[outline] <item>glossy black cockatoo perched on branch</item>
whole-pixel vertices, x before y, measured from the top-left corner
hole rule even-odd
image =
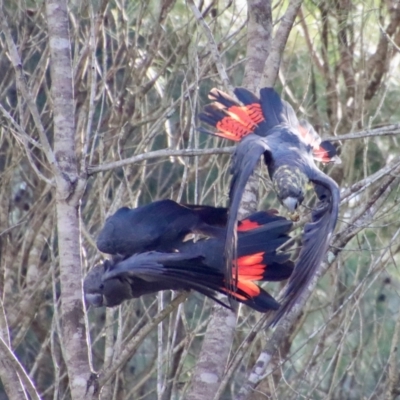
[[[262,155],[278,199],[291,213],[303,202],[306,186],[309,182],[313,183],[319,201],[312,212],[312,220],[305,225],[302,241],[303,245],[293,273],[287,285],[282,304],[275,317],[274,324],[290,310],[311,280],[325,255],[338,217],[340,194],[337,184],[315,165],[314,159],[324,162],[339,161],[334,146],[328,142],[322,142],[315,130],[308,122],[298,120],[293,109],[287,102],[283,101],[275,90],[267,87],[260,90],[260,99],[244,88],[238,88],[233,92],[241,103],[217,89],[212,89],[209,96],[214,102],[206,107],[199,116],[200,120],[215,127],[217,131],[207,133],[238,142],[232,161],[231,172],[230,201],[225,252],[228,278],[232,276],[231,266],[235,256],[235,229],[238,211],[245,186]],[[234,279],[231,285],[235,286]]]
[[[224,248],[226,228],[227,209],[204,206],[182,205],[169,200],[162,200],[134,209],[122,208],[107,220],[100,234],[97,242],[99,249],[114,256],[113,260],[107,260],[96,266],[89,272],[84,281],[84,289],[86,302],[93,306],[115,306],[126,300],[163,290],[193,289],[219,302],[215,296],[217,292],[226,294],[256,310],[263,312],[279,309],[279,303],[264,290],[257,285],[254,281],[279,281],[288,279],[293,270],[293,264],[288,253],[278,253],[277,249],[288,241],[292,222],[271,212],[258,212],[239,222],[237,227],[238,247],[236,263],[238,271],[237,290],[231,293],[225,279]],[[185,235],[196,232],[208,236],[195,241],[191,239],[185,240]]]

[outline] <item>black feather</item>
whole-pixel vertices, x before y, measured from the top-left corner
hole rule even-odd
[[[225,221],[227,217],[227,209],[207,206],[187,206],[179,204],[171,200],[161,200],[133,209],[125,207],[120,209],[113,215],[107,219],[103,228],[100,232],[96,243],[99,250],[108,254],[129,256],[133,254],[152,250],[173,251],[179,242],[189,233],[198,232],[212,236],[222,234],[221,227],[225,225]]]
[[[327,252],[332,234],[335,228],[338,216],[340,200],[340,192],[336,183],[330,178],[316,169],[310,177],[310,179],[318,189],[319,197],[319,201],[312,212],[312,222],[305,224],[302,240],[302,247],[292,275],[287,285],[282,301],[282,305],[276,314],[272,322],[274,326],[296,303],[313,278],[319,267]]]

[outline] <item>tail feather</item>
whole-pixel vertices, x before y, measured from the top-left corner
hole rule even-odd
[[[239,105],[237,101],[232,97],[225,93],[213,87],[210,91],[208,96],[210,100],[214,101],[221,104],[222,105],[226,108]]]
[[[307,121],[303,119],[299,121],[298,129],[302,138],[304,142],[312,146],[314,148],[312,149],[318,148],[321,142],[321,139],[319,135],[315,130],[313,126]]]
[[[272,252],[281,246],[291,238],[287,234],[292,226],[292,222],[285,219],[281,221],[276,221],[262,226],[256,229],[238,234],[238,256],[257,253],[261,250],[268,252]]]
[[[214,88],[209,92],[209,98],[215,101],[213,104],[207,105],[199,116],[200,120],[216,128],[219,131],[212,134],[227,139],[235,141],[239,141],[244,137],[252,133],[256,133],[259,124],[264,121],[264,117],[262,113],[260,103],[256,96],[252,95],[253,102],[248,102],[242,107],[238,102],[228,95]],[[246,99],[250,99],[250,93],[244,89],[237,89],[240,91],[244,91],[248,92]]]
[[[313,155],[314,159],[325,164],[332,163],[336,164],[340,164],[341,162],[340,158],[338,157],[336,148],[331,142],[327,141],[322,141],[319,135],[314,128],[308,121],[304,120],[300,120],[299,123],[298,130],[304,142],[312,147]]]
[[[251,230],[258,228],[263,225],[268,224],[277,220],[285,219],[277,215],[277,210],[272,209],[270,210],[257,212],[238,222],[238,229],[237,227],[238,232],[243,232]]]
[[[313,155],[314,159],[321,162],[325,164],[330,163],[337,164],[341,164],[341,160],[337,153],[336,147],[330,142],[328,141],[322,141],[319,145],[319,147],[313,149]]]
[[[274,89],[270,87],[260,89],[260,96],[262,109],[266,122],[266,129],[269,130],[280,124],[287,124],[297,130],[300,125],[294,110],[290,104],[285,101],[281,100],[280,96]]]
[[[238,258],[238,271],[239,280],[242,279],[254,281],[280,281],[288,279],[293,272],[294,264],[288,257],[278,262],[268,260],[268,254],[262,253],[258,255],[259,261],[258,263],[254,262],[255,257],[245,256]]]
[[[271,295],[256,284],[249,280],[242,279],[240,278],[237,283],[237,291],[229,294],[236,299],[240,296],[242,297],[239,301],[256,310],[260,312],[267,312],[270,310],[275,310],[279,309],[280,305]]]
[[[209,98],[215,102],[212,105],[218,110],[222,110],[233,119],[240,122],[245,126],[252,126],[253,128],[260,122],[264,121],[264,116],[262,115],[260,102],[257,97],[246,89],[242,88],[235,89],[235,94],[244,105],[245,106],[240,105],[237,101],[230,96],[214,88],[209,92]],[[209,106],[205,106],[205,110],[207,110]]]
[[[236,120],[229,115],[220,111],[215,105],[210,105],[205,108],[203,113],[199,114],[199,118],[204,122],[212,126],[216,127],[218,131],[212,133],[212,135],[226,139],[234,141],[239,141],[245,136],[253,132],[248,126],[244,126],[240,121]],[[202,130],[208,134],[210,132]],[[221,113],[223,115],[221,118]]]
[[[289,278],[293,272],[294,264],[290,259],[290,255],[286,253],[277,253],[277,249],[290,239],[288,234],[292,226],[292,222],[271,212],[258,212],[239,222],[238,227],[237,256],[236,263],[232,270],[232,278],[236,285],[236,289],[239,288],[247,293],[249,297],[248,301],[253,304],[254,309],[254,302],[268,304],[268,310],[277,305],[277,302],[267,293],[263,291],[256,285],[254,281],[281,281]],[[248,226],[251,224],[258,225],[250,230],[240,231],[241,226]],[[246,301],[245,304],[249,305]]]
[[[202,132],[233,141],[239,141],[250,134],[253,133],[262,137],[267,136],[270,130],[280,124],[287,124],[297,131],[302,140],[313,148],[314,158],[318,161],[325,163],[333,162],[340,163],[340,159],[336,156],[336,149],[333,149],[328,141],[326,147],[322,145],[320,137],[313,127],[308,121],[304,120],[299,121],[291,105],[287,102],[281,99],[279,95],[273,88],[267,87],[260,90],[260,99],[248,90],[243,88],[235,88],[234,93],[243,106],[230,96],[214,88],[209,92],[209,98],[214,101],[212,104],[205,106],[203,112],[199,114],[200,120],[216,128],[218,132],[212,132],[202,129],[198,129]]]
[[[290,255],[286,253],[277,254],[276,251],[259,251],[261,252],[244,255],[237,258],[238,277],[252,280],[263,281],[281,281],[289,278],[293,271],[294,265],[293,261],[290,260]],[[235,274],[235,269],[232,273]]]
[[[272,296],[252,281],[241,278],[238,281],[237,288],[233,291],[228,289],[222,276],[210,276],[210,273],[203,274],[198,272],[190,276],[186,274],[187,270],[174,273],[169,270],[166,275],[174,276],[174,279],[180,280],[193,289],[215,300],[216,300],[214,293],[219,292],[227,295],[237,301],[247,305],[257,311],[262,312],[267,312],[271,310],[277,310],[280,305]],[[230,306],[220,301],[218,302],[226,307]]]
[[[240,102],[241,102],[245,105],[249,105],[257,103],[260,104],[260,99],[250,91],[244,88],[240,87],[234,89],[234,93]]]
[[[163,289],[193,289],[209,297],[227,307],[230,307],[217,299],[215,295],[215,292],[231,295],[234,299],[245,304],[258,311],[266,312],[272,309],[275,310],[280,306],[271,296],[252,281],[241,278],[239,280],[237,289],[233,293],[227,288],[223,273],[219,270],[212,268],[205,264],[202,256],[195,255],[191,256],[186,254],[176,253],[147,252],[135,255],[112,266],[104,273],[103,278],[105,280],[124,277],[132,280],[132,290],[134,291],[135,278],[140,278],[149,284],[152,282],[156,284],[161,281],[164,283]]]

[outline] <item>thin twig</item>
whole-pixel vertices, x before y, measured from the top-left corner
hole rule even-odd
[[[3,360],[6,359],[10,361],[13,367],[22,381],[24,385],[24,387],[28,392],[32,399],[37,400],[41,400],[41,399],[36,389],[34,384],[30,378],[22,365],[2,337],[0,337],[0,347],[1,357]]]
[[[210,28],[204,19],[201,13],[195,4],[193,0],[186,0],[193,13],[196,19],[202,28],[204,33],[207,38],[208,42],[208,46],[211,52],[212,56],[220,77],[222,81],[224,88],[230,92],[230,94],[233,94],[233,87],[227,74],[223,63],[221,57],[218,47]]]
[[[322,139],[334,142],[334,141],[338,141],[356,139],[376,136],[374,137],[385,136],[391,136],[400,135],[400,124],[394,124],[383,127],[377,128],[370,130],[365,130],[353,133],[337,136],[333,136],[325,137]]]
[[[16,74],[16,82],[19,89],[29,108],[39,135],[40,141],[47,159],[56,173],[58,171],[56,167],[57,165],[56,159],[46,135],[44,127],[42,123],[38,109],[26,82],[23,72],[21,59],[11,34],[2,6],[0,8],[0,26],[6,38],[7,46],[8,44],[9,55]]]
[[[301,312],[306,302],[313,291],[320,277],[334,261],[341,250],[355,235],[371,223],[376,213],[387,197],[390,193],[390,186],[396,178],[388,175],[382,184],[372,195],[361,211],[355,216],[349,226],[336,235],[332,245],[331,250],[325,258],[329,261],[324,261],[316,274],[307,288],[301,296],[298,302],[287,315],[279,321],[272,335],[265,348],[260,354],[254,367],[248,376],[248,380],[242,387],[236,400],[245,400],[261,380],[271,362],[276,351],[277,351]],[[399,174],[400,166],[394,173]]]
[[[228,147],[205,149],[182,149],[176,150],[164,149],[142,154],[125,159],[119,160],[111,163],[90,167],[88,169],[88,174],[89,176],[99,172],[113,169],[135,163],[150,159],[174,156],[199,156],[206,155],[227,154],[232,154],[235,148],[233,145],[232,147]]]
[[[153,329],[162,321],[180,304],[185,301],[189,294],[189,292],[183,292],[176,297],[160,312],[150,321],[145,325],[138,335],[133,338],[130,342],[125,345],[123,350],[118,357],[114,362],[111,367],[101,373],[99,379],[99,386],[102,387],[109,379],[113,377],[116,372],[121,368],[137,349],[142,342]]]

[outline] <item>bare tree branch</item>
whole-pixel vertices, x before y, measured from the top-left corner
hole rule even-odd
[[[150,331],[151,331],[173,311],[180,304],[185,301],[188,296],[189,292],[182,292],[175,297],[168,305],[148,322],[139,333],[127,344],[114,362],[112,366],[106,370],[100,373],[99,380],[99,386],[102,387],[107,381],[113,377],[116,372],[121,368],[137,349],[142,342],[147,336]]]
[[[196,19],[200,25],[208,41],[208,47],[211,51],[214,62],[216,66],[224,87],[227,90],[233,95],[233,87],[227,74],[220,55],[217,44],[209,27],[205,21],[201,13],[195,4],[193,0],[187,0],[187,3],[191,9]]]
[[[147,153],[142,154],[125,159],[102,165],[90,167],[88,169],[88,175],[92,175],[99,172],[104,171],[110,170],[128,165],[139,162],[156,158],[160,158],[174,156],[199,156],[203,155],[226,154],[231,154],[234,150],[234,146],[228,147],[205,149],[183,149],[173,150],[167,149],[157,150]]]
[[[0,350],[2,361],[0,362],[5,363],[10,362],[10,363],[16,372],[17,381],[12,383],[13,385],[17,385],[17,388],[20,383],[19,380],[20,379],[24,386],[24,387],[28,392],[31,398],[35,400],[40,400],[40,397],[36,390],[34,384],[29,377],[23,367],[20,363],[17,358],[12,351],[7,345],[4,341],[2,337],[0,337]],[[17,389],[20,395],[22,391]]]
[[[86,183],[85,177],[79,178],[77,168],[78,164],[75,149],[75,115],[70,36],[69,35],[67,2],[63,0],[47,0],[46,9],[49,33],[49,43],[51,58],[51,74],[52,80],[51,93],[54,109],[54,152],[59,170],[59,176],[56,175],[56,198],[58,238],[60,261],[60,277],[62,297],[61,306],[63,355],[67,366],[72,399],[83,399],[87,393],[87,385],[91,372],[82,299],[82,275],[80,249],[80,235],[78,209],[80,200]]]
[[[15,72],[17,79],[17,84],[25,101],[26,101],[38,131],[40,141],[46,156],[55,173],[57,172],[56,165],[56,159],[46,135],[36,104],[28,87],[24,76],[22,67],[23,67],[21,59],[9,29],[6,16],[3,11],[3,1],[0,4],[0,26],[6,38],[10,56]]]
[[[394,124],[378,128],[365,130],[353,133],[340,135],[341,136],[334,136],[324,137],[324,140],[328,140],[334,142],[334,141],[349,140],[369,137],[392,136],[400,135],[400,124]]]
[[[8,358],[14,358],[13,352],[10,348],[10,339],[8,326],[2,300],[0,298],[0,338],[2,342],[0,351],[3,355],[0,361],[0,377],[5,390],[10,400],[28,399],[27,397],[22,383],[19,378],[17,371],[12,363]],[[6,349],[2,349],[5,345]],[[32,391],[35,391],[34,386]]]
[[[246,62],[243,82],[243,86],[256,93],[261,87],[260,82],[266,61],[270,53],[272,37],[272,16],[271,1],[255,0],[247,0],[248,10],[247,38],[246,53]]]
[[[282,56],[288,37],[293,25],[294,21],[301,6],[303,0],[291,0],[284,14],[281,19],[279,26],[272,41],[271,50],[266,63],[261,82],[261,87],[268,86],[273,87],[278,76]]]

